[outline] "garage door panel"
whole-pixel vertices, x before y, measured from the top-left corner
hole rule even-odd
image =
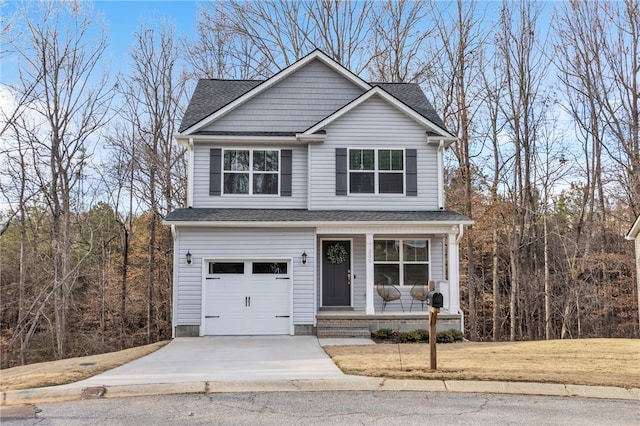
[[[206,277],[204,285],[205,294],[204,303],[204,335],[248,335],[271,334],[290,334],[290,317],[291,313],[290,290],[291,281],[286,274],[278,273],[251,273],[251,262],[247,262],[249,266],[244,268],[245,273],[221,274],[210,274]],[[287,271],[281,267],[280,270]]]

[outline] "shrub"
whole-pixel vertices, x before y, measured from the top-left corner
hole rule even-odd
[[[428,342],[429,338],[429,331],[425,329],[418,329],[414,331],[418,336],[419,337],[418,340],[421,341]]]
[[[394,331],[392,329],[386,328],[382,328],[372,333],[372,337],[376,339],[385,340],[391,339],[394,335]]]
[[[448,329],[450,330],[442,331],[437,333],[436,338],[437,343],[450,343],[463,340],[463,333],[456,329]]]
[[[399,343],[409,343],[416,342],[420,340],[420,333],[418,333],[416,329],[412,331],[406,331],[398,333],[398,339]]]

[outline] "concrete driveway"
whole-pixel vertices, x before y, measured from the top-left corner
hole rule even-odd
[[[235,336],[231,337],[210,337],[176,338],[164,347],[151,354],[114,369],[74,384],[78,386],[109,386],[163,383],[217,381],[256,381],[314,379],[333,379],[346,377],[336,366],[326,354],[315,336],[267,336],[263,337],[247,336]]]

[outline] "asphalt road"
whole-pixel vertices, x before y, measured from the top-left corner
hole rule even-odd
[[[110,398],[60,403],[43,404],[23,407],[18,419],[10,419],[11,412],[3,410],[2,425],[136,425],[339,425],[581,425],[640,425],[640,408],[637,401],[597,399],[570,397],[529,396],[492,394],[468,394],[428,392],[352,391],[348,392],[265,392],[173,395],[125,398]]]

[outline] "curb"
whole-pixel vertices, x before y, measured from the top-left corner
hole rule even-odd
[[[124,385],[113,386],[83,387],[74,384],[50,387],[2,392],[0,406],[4,407],[23,404],[47,403],[88,399],[111,398],[180,394],[202,394],[242,392],[308,392],[331,391],[400,391],[507,394],[554,396],[567,396],[602,399],[640,400],[640,388],[627,389],[616,387],[520,382],[461,381],[439,380],[409,380],[374,378],[354,376],[347,376],[343,379],[328,379],[320,380],[314,379],[222,382],[218,381]]]

